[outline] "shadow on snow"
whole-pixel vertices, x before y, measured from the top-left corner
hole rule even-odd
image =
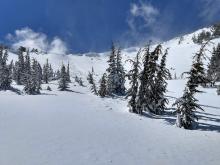
[[[196,112],[199,119],[198,124],[194,130],[205,131],[210,131],[219,132],[220,134],[220,115],[217,115],[204,112]],[[155,119],[164,120],[166,124],[171,125],[175,125],[176,119],[176,118],[175,114],[171,111],[165,111],[163,115],[156,115],[148,112],[144,112],[143,115],[143,116],[148,118]]]

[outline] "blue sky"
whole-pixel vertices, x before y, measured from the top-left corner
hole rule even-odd
[[[220,13],[220,1],[218,0],[158,0],[0,0],[0,38],[1,42],[12,43],[14,44],[26,39],[29,35],[21,35],[20,31],[24,32],[28,31],[33,37],[39,34],[37,39],[41,42],[43,37],[43,42],[50,46],[56,44],[66,45],[71,52],[84,52],[93,51],[100,52],[109,48],[112,41],[116,41],[123,46],[142,44],[151,39],[157,41],[169,39],[178,35],[193,31],[197,29],[211,24],[220,20],[218,17]]]

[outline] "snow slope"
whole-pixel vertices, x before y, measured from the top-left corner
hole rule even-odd
[[[71,67],[72,75],[73,76],[77,75],[82,77],[85,81],[88,73],[93,67],[99,78],[104,72],[107,67],[107,63],[109,52],[105,52],[103,53],[89,53],[78,55],[71,54],[67,55],[51,54],[38,54],[32,53],[31,56],[35,58],[43,64],[44,64],[47,58],[51,62],[54,69],[59,69],[62,63],[66,64],[69,62]],[[180,37],[171,40],[163,43],[162,44],[164,50],[169,48],[169,53],[167,59],[167,68],[169,68],[173,76],[176,72],[176,74],[179,79],[183,72],[189,71],[190,67],[192,63],[192,58],[195,53],[199,51],[200,45],[193,43],[192,39],[193,35],[197,35],[199,33],[203,30],[210,31],[210,28],[205,28],[197,31],[193,33],[183,36],[183,41],[179,44]],[[130,70],[130,63],[125,61],[134,57],[139,49],[138,47],[132,47],[122,50],[123,61],[126,70]],[[207,45],[206,50],[206,54],[209,58],[214,45],[215,47],[220,42],[220,38],[211,41],[209,45]],[[17,55],[10,53],[9,60],[17,60]],[[204,64],[208,64],[208,57],[207,59]],[[155,47],[153,44],[152,49]]]
[[[180,129],[175,126],[175,116],[169,114],[162,116],[154,116],[150,115],[142,116],[135,115],[128,112],[127,101],[122,98],[100,98],[91,94],[88,87],[81,87],[73,81],[70,85],[72,92],[61,92],[57,90],[57,82],[55,81],[49,84],[53,91],[45,90],[48,85],[43,85],[42,95],[31,96],[27,95],[19,95],[15,92],[9,91],[0,91],[0,165],[70,165],[74,164],[79,165],[120,165],[124,164],[129,165],[144,165],[148,164],[165,165],[186,165],[184,164],[218,165],[220,161],[220,145],[219,141],[220,137],[220,97],[216,95],[215,89],[202,89],[206,93],[201,93],[197,97],[204,106],[205,112],[198,112],[200,120],[197,130],[188,130]],[[107,56],[108,52],[100,54],[85,54],[81,56],[71,55],[64,56],[52,54],[31,54],[31,56],[36,58],[42,63],[49,59],[55,69],[58,69],[62,63],[70,62],[72,76],[79,75],[85,80],[88,72],[94,67],[98,79],[107,66]],[[191,42],[192,34],[184,36],[184,40],[179,46],[177,38],[163,43],[164,49],[169,47],[168,64],[169,68],[175,68],[174,72],[178,75],[190,69],[192,55],[199,50],[199,46]],[[167,95],[171,97],[168,107],[171,107],[175,97],[181,96],[185,84],[185,80],[172,80],[168,82],[168,90]],[[136,47],[123,50],[123,61],[134,57],[138,49]],[[8,58],[16,60],[17,56],[11,52]],[[130,67],[130,63],[123,63],[127,71]],[[14,88],[21,89],[24,87],[13,84]],[[212,44],[217,44],[220,39],[215,39]],[[209,45],[208,49],[212,49],[213,45]]]
[[[220,137],[220,110],[213,108],[205,108],[206,111],[199,113],[200,117],[200,124],[197,130],[187,130],[176,128],[174,124],[175,120],[174,116],[164,116],[160,117],[154,116],[140,116],[128,113],[127,102],[122,99],[114,99],[108,98],[102,99],[91,94],[87,88],[71,85],[72,92],[63,92],[57,91],[56,81],[49,85],[54,89],[50,92],[43,90],[43,95],[35,96],[30,96],[26,95],[20,96],[11,92],[0,92],[0,101],[1,105],[0,116],[0,165],[70,165],[74,164],[81,165],[89,164],[94,165],[108,165],[112,164],[117,165],[125,164],[130,165],[143,165],[147,164],[168,165],[173,165],[177,164],[182,165],[188,164],[213,165],[218,165],[220,160],[220,145],[219,141]],[[213,90],[207,90],[207,94],[198,96],[203,104],[210,104],[216,107],[220,107],[219,99],[216,95]],[[174,96],[180,96],[185,82],[182,80],[173,80],[169,82],[169,95]],[[47,89],[44,84],[43,89]]]

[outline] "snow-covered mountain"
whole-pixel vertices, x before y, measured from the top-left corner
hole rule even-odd
[[[183,165],[187,164],[198,165],[218,165],[220,161],[220,145],[219,141],[220,137],[220,98],[216,93],[216,89],[200,89],[205,92],[197,95],[200,104],[204,105],[205,112],[198,112],[199,120],[199,127],[195,130],[188,130],[180,129],[175,127],[175,116],[169,114],[161,116],[139,116],[128,112],[127,100],[123,98],[101,98],[92,94],[88,86],[84,87],[80,86],[73,80],[69,87],[73,92],[59,91],[57,81],[53,81],[48,84],[43,84],[41,95],[18,95],[14,92],[10,91],[0,91],[0,165],[112,165],[144,165],[148,164],[163,165]],[[85,82],[88,73],[93,67],[97,76],[97,80],[107,67],[108,52],[103,53],[89,53],[81,55],[77,55],[41,54],[31,53],[31,56],[35,58],[43,65],[48,58],[54,69],[59,69],[62,63],[70,63],[71,73],[72,78],[76,75],[82,77]],[[169,41],[162,43],[164,49],[169,48],[168,61],[167,65],[171,70],[172,74],[176,73],[178,77],[184,72],[189,70],[192,62],[193,55],[199,50],[200,46],[193,43],[192,39],[193,35],[205,30],[210,30],[208,27],[197,31],[194,33],[183,36],[183,41],[179,44],[180,38],[175,38]],[[168,108],[172,107],[175,97],[180,97],[184,88],[185,80],[169,80],[167,96],[170,96]],[[127,59],[134,58],[139,48],[133,47],[123,50],[123,60],[126,71],[130,69],[130,63],[126,62]],[[210,56],[210,51],[220,40],[215,38],[207,48],[207,56]],[[9,60],[17,60],[17,55],[9,51]],[[14,87],[22,90],[23,86],[17,85],[13,83]],[[48,85],[51,87],[52,91],[45,90]]]
[[[77,75],[81,76],[85,78],[88,73],[93,67],[97,75],[101,75],[105,70],[107,66],[107,62],[109,53],[110,52],[98,53],[91,52],[91,53],[80,54],[74,55],[76,54],[59,55],[61,54],[46,54],[42,53],[38,54],[34,53],[31,53],[31,56],[35,58],[43,64],[46,60],[48,58],[54,69],[58,69],[62,63],[70,63],[71,70],[72,76]],[[170,70],[173,75],[176,73],[177,77],[180,77],[183,72],[189,71],[190,67],[192,63],[192,58],[195,53],[199,51],[201,45],[196,44],[192,41],[192,37],[200,33],[204,30],[207,31],[211,31],[211,28],[205,28],[189,34],[182,36],[182,40],[180,43],[180,37],[175,38],[166,42],[162,43],[163,49],[169,48],[167,60],[167,66]],[[140,47],[133,47],[122,50],[122,54],[124,65],[126,70],[130,70],[130,64],[125,60],[134,58],[136,54]],[[206,54],[209,58],[214,45],[215,47],[220,42],[220,37],[211,41],[209,45],[207,45],[207,49]],[[9,60],[17,60],[17,55],[10,52]],[[208,57],[204,64],[208,63],[209,60]],[[151,46],[154,47],[154,45]]]

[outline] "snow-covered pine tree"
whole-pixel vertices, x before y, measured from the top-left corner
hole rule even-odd
[[[208,80],[205,71],[203,61],[205,54],[204,56],[205,46],[209,43],[207,42],[203,44],[200,49],[199,52],[197,52],[193,58],[194,62],[193,62],[191,71],[187,73],[189,75],[188,80],[188,84],[191,91],[198,87],[199,85],[206,86],[206,85],[208,82]]]
[[[19,73],[18,67],[19,69],[18,65],[18,61],[16,61],[13,66],[12,71],[12,78],[18,85],[20,81],[19,80],[19,76],[18,71]]]
[[[52,91],[51,87],[49,86],[47,86],[46,90],[51,91]]]
[[[42,84],[43,76],[43,70],[41,64],[38,62],[39,76]]]
[[[159,69],[159,65],[157,63],[158,60],[160,55],[162,54],[162,47],[163,46],[159,45],[154,49],[154,51],[150,53],[149,64],[149,87],[148,85],[149,93],[148,98],[149,102],[150,103],[146,104],[146,110],[155,114],[157,114],[157,109],[159,93],[161,93],[158,90],[156,85],[157,75]]]
[[[96,95],[98,95],[96,84],[93,78],[93,83],[91,84],[90,89],[92,92],[93,93]]]
[[[67,70],[67,81],[70,82],[71,82],[70,73],[70,66],[68,61]]]
[[[32,83],[31,75],[26,75],[26,79],[24,85],[24,89],[25,93],[30,95],[34,94]]]
[[[93,80],[94,82],[93,77],[93,73],[91,72],[89,72],[87,78],[87,79],[89,83],[89,84],[93,84]]]
[[[79,76],[78,83],[80,86],[84,86],[84,85],[83,81],[81,77],[80,78]]]
[[[141,50],[140,48],[135,58],[135,60],[129,59],[128,61],[132,63],[132,69],[129,71],[128,76],[129,80],[130,78],[130,87],[127,92],[126,97],[126,98],[130,97],[129,101],[128,102],[129,107],[130,107],[129,111],[133,113],[137,113],[138,115],[137,104],[137,99],[136,99],[137,97],[139,84],[138,80],[139,76],[140,64],[139,60],[140,56],[141,51],[142,53],[142,48]]]
[[[26,73],[25,77],[26,75],[26,77],[24,85],[24,90],[27,94],[31,95],[40,94],[40,92],[42,80],[41,81],[42,76],[40,64],[36,61],[38,60],[33,59],[30,70],[30,72],[29,74],[27,70]]]
[[[83,81],[81,77],[75,76],[75,82],[77,82],[80,86],[84,86]]]
[[[67,80],[67,76],[66,69],[64,65],[62,65],[60,75],[59,84],[58,89],[60,89],[62,91],[67,90],[69,88],[69,84]]]
[[[149,86],[149,66],[150,50],[150,42],[144,49],[144,54],[143,65],[143,69],[140,74],[139,79],[140,83],[137,96],[137,113],[141,115],[143,114],[143,110],[145,109],[146,104],[149,104]]]
[[[144,67],[143,70],[140,75],[140,84],[137,97],[137,109],[139,114],[143,114],[143,111],[148,111],[156,114],[160,114],[161,110],[157,108],[164,108],[164,104],[166,100],[163,96],[164,92],[164,90],[166,91],[165,77],[164,73],[160,73],[163,74],[160,76],[158,80],[157,74],[161,72],[159,72],[161,68],[159,66],[157,62],[159,58],[160,55],[162,55],[162,47],[163,46],[159,45],[155,47],[154,51],[150,52],[150,44],[145,48],[144,59],[143,63]],[[166,52],[164,58],[162,61],[162,68],[165,67],[165,60],[166,56]],[[161,102],[163,97],[164,100]]]
[[[23,78],[23,84],[25,84],[28,78],[29,79],[31,76],[31,63],[28,49],[27,52],[27,53],[25,57],[24,58],[24,70],[23,75],[24,73]]]
[[[92,92],[93,93],[96,95],[98,94],[96,85],[94,77],[93,78],[94,72],[92,68],[92,72],[89,72],[87,79],[90,85],[90,89]]]
[[[116,56],[116,71],[118,79],[117,81],[116,88],[116,94],[123,95],[125,95],[125,89],[126,91],[125,84],[125,73],[124,68],[122,64],[122,61],[121,48],[118,48]]]
[[[183,96],[179,99],[172,105],[177,105],[177,111],[176,109],[177,115],[177,119],[176,123],[178,127],[184,127],[185,129],[189,129],[193,128],[195,121],[195,119],[198,120],[197,115],[196,117],[195,111],[198,109],[203,110],[199,104],[197,102],[199,101],[193,96],[198,92],[199,92],[197,88],[204,80],[203,77],[202,59],[204,54],[204,49],[207,43],[201,46],[200,50],[194,57],[194,59],[190,72],[188,73],[189,75],[185,90]]]
[[[39,94],[41,89],[42,79],[41,80],[42,76],[42,73],[40,65],[36,59],[33,59],[31,71],[32,83],[33,89],[34,87],[34,92],[37,94]]]
[[[7,90],[11,88],[12,76],[11,72],[12,66],[13,65],[7,65],[8,55],[8,53],[6,49],[5,51],[3,47],[0,47],[0,90]]]
[[[117,51],[115,46],[113,42],[112,44],[111,53],[110,52],[109,60],[107,61],[109,65],[109,66],[106,71],[107,71],[108,74],[107,81],[108,94],[113,95],[111,94],[115,94],[118,92],[116,92],[117,76],[116,60],[116,57]]]
[[[51,75],[50,70],[50,66],[47,58],[46,63],[45,65],[44,63],[43,70],[43,80],[47,85],[50,80],[50,73]]]
[[[105,72],[102,76],[101,81],[100,79],[100,84],[99,91],[98,92],[99,96],[104,97],[108,95],[107,86],[107,76]]]
[[[220,44],[218,44],[216,48],[214,46],[213,50],[209,65],[208,66],[207,77],[209,81],[211,84],[211,86],[214,86],[216,81],[220,81]]]
[[[55,73],[55,78],[56,80],[60,79],[60,70],[58,69]]]
[[[196,110],[198,109],[203,110],[199,104],[196,102],[198,101],[194,96],[194,92],[190,90],[191,89],[187,86],[184,91],[184,95],[173,104],[177,106],[177,111],[176,109],[177,116],[176,125],[181,128],[182,127],[186,128],[184,129],[189,129],[193,128],[194,124],[195,124],[195,120],[198,120],[198,118],[195,113]]]
[[[108,75],[107,80],[108,91],[109,95],[114,95],[112,94],[120,95],[124,95],[125,93],[125,73],[122,63],[121,50],[120,48],[117,49],[113,42],[112,46],[111,51],[108,62],[109,66],[106,71],[107,71]]]
[[[52,81],[54,78],[54,73],[52,67],[51,63],[50,65],[49,63],[49,79],[48,77],[49,81]]]
[[[25,76],[25,69],[24,58],[23,51],[24,53],[26,49],[24,47],[20,47],[18,50],[18,61],[16,61],[13,69],[13,78],[16,82],[19,86],[20,85],[24,84],[24,78],[25,80],[24,74]]]
[[[167,87],[167,83],[166,80],[169,74],[169,72],[167,68],[166,67],[166,59],[168,52],[168,50],[166,50],[162,57],[158,71],[155,82],[154,95],[155,97],[156,95],[155,100],[156,104],[155,111],[156,114],[162,114],[164,111],[168,102],[168,100],[165,96],[166,91]]]

